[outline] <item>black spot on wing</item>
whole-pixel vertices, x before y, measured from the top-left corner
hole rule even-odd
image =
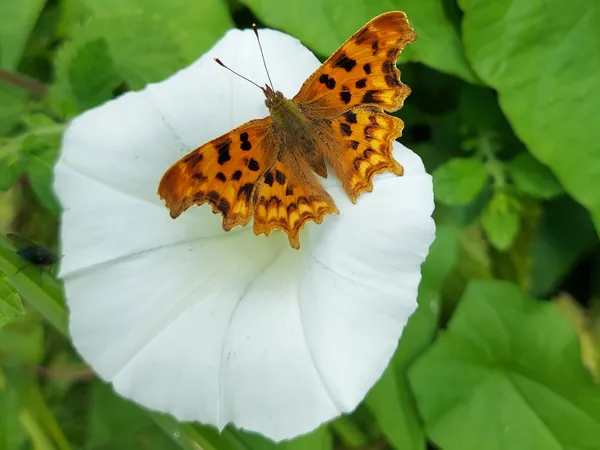
[[[322,74],[319,78],[319,83],[324,84],[327,88],[331,90],[335,88],[336,84],[335,79],[331,78],[326,74]]]
[[[395,66],[394,62],[387,60],[382,64],[382,72],[385,73],[390,73],[394,70],[393,69]]]
[[[240,147],[242,150],[247,151],[251,149],[252,147],[251,143],[248,139],[249,137],[247,132],[242,132],[240,135],[241,144]]]
[[[227,139],[222,142],[217,144],[216,143],[216,147],[218,152],[218,164],[221,165],[225,164],[225,163],[231,159],[229,152],[231,141],[230,139]]]
[[[367,76],[368,75],[371,74],[371,67],[370,63],[367,63],[363,65],[363,70]]]
[[[271,187],[272,187],[274,181],[274,177],[271,171],[270,170],[266,172],[264,176],[264,182]]]
[[[381,101],[375,97],[381,91],[375,90],[368,90],[363,96],[362,100],[360,101],[363,103],[381,103]]]
[[[355,140],[349,140],[348,143],[349,147],[355,150],[358,148],[359,144],[359,142]]]
[[[239,170],[238,170],[234,172],[232,176],[232,180],[238,181],[237,180],[241,179],[242,175],[242,172]]]
[[[253,171],[257,171],[260,169],[260,165],[259,164],[254,158],[250,158],[250,160],[247,165],[250,170]]]
[[[225,198],[221,198],[218,203],[217,207],[223,214],[225,218],[230,210],[230,203]]]
[[[343,114],[344,117],[347,123],[357,123],[357,115],[351,111],[347,111],[347,112]]]
[[[349,125],[346,123],[341,123],[340,126],[341,133],[345,136],[350,136],[352,133],[350,125]]]
[[[246,183],[238,190],[237,197],[239,198],[243,196],[246,200],[247,203],[250,199],[253,188],[253,184],[251,183]]]
[[[396,87],[400,86],[400,83],[397,77],[392,75],[386,75],[385,77],[385,81],[388,87],[393,88],[391,87]]]
[[[361,89],[366,87],[366,81],[368,81],[364,78],[358,80],[355,85],[357,89],[358,88]]]
[[[203,158],[203,154],[198,151],[194,151],[183,158],[183,161],[187,164],[191,164],[189,165],[194,166],[198,164]]]
[[[289,196],[293,195],[294,193],[294,188],[291,184],[286,187],[286,195]]]
[[[275,178],[277,182],[281,185],[284,185],[286,181],[286,177],[285,174],[278,170],[276,170],[275,173]]]
[[[374,40],[371,46],[373,50],[373,56],[376,55],[376,54],[378,50],[378,40]]]
[[[356,61],[352,59],[347,57],[346,53],[342,53],[336,60],[334,64],[337,68],[338,67],[342,68],[348,72],[352,71],[356,64]]]
[[[222,172],[218,172],[216,176],[216,180],[217,179],[223,182],[227,181],[225,176]]]
[[[340,93],[340,99],[344,104],[348,104],[351,100],[351,94],[349,90],[342,90]]]
[[[197,172],[193,174],[192,177],[200,181],[203,181],[207,179],[207,177],[201,172]]]

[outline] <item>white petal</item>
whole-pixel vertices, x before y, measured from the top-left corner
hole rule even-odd
[[[266,77],[252,31],[232,31],[199,61],[165,81],[125,96],[79,116],[68,129],[56,173],[55,188],[65,209],[62,222],[63,275],[71,317],[70,326],[74,345],[102,378],[112,382],[119,393],[147,407],[171,413],[179,419],[201,421],[221,428],[229,422],[280,441],[311,431],[321,423],[355,407],[384,370],[407,318],[415,308],[420,265],[433,238],[431,181],[417,156],[399,145],[395,156],[405,166],[406,176],[378,175],[373,193],[363,194],[353,206],[339,187],[330,188],[341,214],[327,217],[321,225],[309,224],[302,238],[302,251],[291,250],[282,232],[256,238],[248,227],[225,233],[208,207],[192,208],[173,221],[156,195],[157,183],[168,166],[191,149],[248,120],[267,114],[260,91],[212,62],[215,55],[239,72],[264,84]],[[297,40],[277,32],[262,30],[261,38],[275,87],[291,97],[319,63]]]

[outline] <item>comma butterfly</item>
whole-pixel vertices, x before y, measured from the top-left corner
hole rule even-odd
[[[214,212],[223,215],[223,229],[227,231],[238,225],[245,226],[254,216],[254,234],[268,234],[275,229],[285,231],[292,247],[298,250],[300,230],[308,220],[321,223],[325,215],[339,213],[333,200],[315,176],[328,177],[326,162],[339,179],[350,200],[355,203],[361,192],[371,192],[373,175],[388,171],[401,177],[405,169],[392,157],[392,142],[402,134],[403,121],[385,113],[400,109],[411,88],[401,83],[396,61],[405,46],[417,38],[404,12],[388,12],[375,17],[350,38],[305,81],[300,90],[291,100],[268,84],[263,89],[270,115],[247,123],[199,147],[172,165],[161,179],[158,191],[174,219],[194,204],[210,203]]]

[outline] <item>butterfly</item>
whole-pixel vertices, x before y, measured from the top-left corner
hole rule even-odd
[[[19,269],[17,273],[29,265],[34,265],[40,268],[40,270],[45,267],[54,265],[58,259],[56,255],[50,250],[22,236],[10,232],[7,236],[17,248],[16,253],[28,263]]]
[[[338,208],[315,175],[328,178],[328,165],[340,181],[350,200],[355,204],[360,193],[373,191],[373,176],[386,171],[402,177],[405,169],[392,157],[392,143],[402,133],[403,121],[385,113],[399,110],[412,90],[401,82],[396,60],[406,45],[417,38],[404,12],[388,12],[375,17],[353,35],[307,79],[294,97],[289,100],[267,83],[262,89],[270,115],[260,119],[252,120],[199,147],[176,162],[165,172],[159,184],[158,195],[164,200],[172,218],[176,218],[192,205],[210,204],[214,213],[223,215],[223,228],[226,232],[239,225],[246,226],[253,217],[253,230],[256,235],[269,235],[275,228],[286,233],[291,247],[300,249],[299,233],[307,221],[320,223],[327,214],[339,214]]]

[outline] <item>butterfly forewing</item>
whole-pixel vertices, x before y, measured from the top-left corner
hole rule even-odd
[[[334,117],[357,105],[370,105],[379,106],[387,111],[394,111],[402,107],[404,100],[410,93],[410,89],[400,81],[400,73],[396,66],[396,62],[403,48],[415,39],[416,35],[403,12],[391,12],[380,15],[373,19],[351,37],[307,79],[294,99],[298,103],[325,116]]]
[[[158,193],[165,202],[174,219],[192,205],[211,204],[213,212],[223,214],[223,228],[227,231],[237,225],[246,225],[252,217],[252,195],[257,181],[274,161],[277,150],[270,141],[271,125],[271,117],[251,121],[213,140],[190,153],[175,163],[163,176],[159,185]]]

